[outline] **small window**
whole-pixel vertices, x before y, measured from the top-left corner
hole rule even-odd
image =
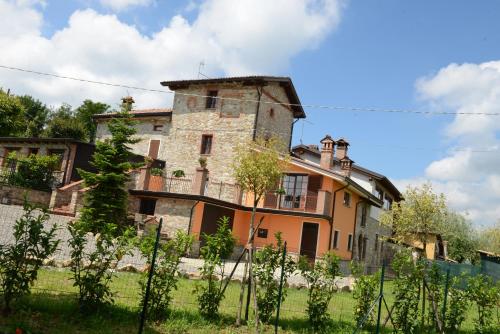
[[[384,196],[383,190],[379,187],[377,186],[375,189],[375,195],[378,199],[383,200],[383,196]]]
[[[362,209],[361,223],[361,227],[365,227],[366,226],[366,222],[368,211],[368,209],[367,204],[363,204]]]
[[[392,206],[392,202],[393,202],[392,198],[391,198],[385,194],[383,204],[383,208],[386,210],[390,210]]]
[[[210,90],[212,91],[208,91],[206,101],[206,109],[212,109],[216,108],[216,106],[218,91],[216,90]]]
[[[268,234],[268,229],[259,228],[258,231],[257,236],[260,238],[267,238]]]
[[[351,194],[347,192],[344,192],[344,198],[343,202],[344,206],[349,207],[350,207],[351,203]]]
[[[211,153],[212,142],[213,136],[211,135],[202,135],[201,149],[200,153],[203,154],[207,155]]]
[[[348,242],[347,249],[348,251],[352,251],[352,244],[353,236],[354,235],[350,234],[348,236]]]
[[[29,152],[28,155],[37,155],[39,151],[39,148],[35,148],[37,147],[33,148],[29,148]]]
[[[363,239],[362,256],[362,260],[365,260],[366,256],[366,251],[368,240],[368,238],[364,237]]]
[[[64,149],[51,149],[48,151],[48,155],[54,155],[58,157],[58,167],[57,165],[58,170],[62,170],[62,164],[64,159],[65,151]]]
[[[153,128],[154,131],[162,131],[163,129],[163,125],[154,125]]]
[[[141,198],[140,203],[139,213],[149,215],[154,215],[155,211],[156,204],[156,200],[154,199],[142,199]]]
[[[269,116],[272,118],[274,118],[275,114],[275,112],[273,108],[272,107],[269,111]]]
[[[377,234],[375,235],[374,250],[377,251],[378,249],[379,235]]]
[[[341,233],[337,230],[335,230],[334,233],[333,243],[333,247],[334,249],[338,249],[338,245],[339,233]]]

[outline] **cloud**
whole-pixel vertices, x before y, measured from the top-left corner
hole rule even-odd
[[[199,63],[203,60],[207,64],[204,70],[208,76],[258,74],[280,74],[287,69],[289,61],[302,51],[315,48],[339,24],[344,1],[338,0],[244,0],[240,1],[224,0],[207,0],[198,5],[195,19],[191,23],[181,15],[173,16],[168,25],[149,35],[142,34],[135,26],[124,23],[115,15],[104,15],[92,9],[78,10],[71,15],[66,25],[49,37],[42,36],[40,30],[44,23],[42,14],[35,7],[10,1],[0,0],[0,44],[9,46],[0,52],[0,64],[33,69],[64,75],[158,89],[161,80],[196,78]],[[104,101],[116,105],[121,97],[128,93],[134,96],[138,107],[158,107],[169,106],[171,95],[136,91],[92,85],[1,70],[0,86],[13,89],[16,93],[28,93],[55,105],[64,102],[76,105],[86,98]]]
[[[110,8],[115,11],[122,11],[135,6],[147,6],[151,4],[153,0],[100,0],[100,2],[102,6]]]
[[[444,131],[445,138],[455,144],[444,157],[429,164],[423,177],[415,179],[395,181],[398,185],[403,186],[407,184],[420,184],[426,181],[432,182],[436,190],[447,195],[448,201],[451,207],[461,212],[468,213],[470,218],[477,224],[491,224],[500,218],[500,116],[457,115]],[[500,61],[492,61],[479,64],[451,64],[433,75],[417,80],[416,87],[420,97],[423,101],[435,108],[471,113],[498,113],[500,104]],[[478,152],[485,149],[491,152]]]

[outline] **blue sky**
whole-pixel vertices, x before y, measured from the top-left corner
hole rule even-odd
[[[0,55],[1,63],[19,61],[19,65],[84,76],[159,88],[159,79],[196,77],[199,60],[207,63],[205,70],[210,76],[246,74],[290,75],[304,104],[396,109],[500,112],[495,103],[500,102],[500,39],[500,2],[496,1],[346,1],[327,0],[289,1],[287,8],[266,2],[238,1],[239,10],[234,8],[236,1],[222,0],[191,1],[115,0],[46,1],[0,1],[0,5],[7,3],[14,14],[33,22],[26,11],[34,11],[40,21],[18,35],[40,33],[30,52],[43,58],[47,54],[61,60],[59,65]],[[500,162],[499,152],[475,153],[468,150],[499,149],[500,116],[494,116],[482,121],[476,118],[406,114],[347,112],[307,108],[307,122],[298,122],[295,128],[294,143],[318,143],[324,134],[347,138],[351,144],[351,158],[361,165],[385,174],[401,187],[431,180],[438,191],[446,192],[454,209],[468,213],[477,224],[490,224],[500,217],[500,175],[493,165]],[[0,86],[10,85],[56,104],[62,102],[77,103],[79,98],[90,97],[107,101],[124,92],[100,92],[60,86],[61,94],[50,92],[35,84],[17,78],[7,79]],[[149,95],[142,103],[152,107],[169,106],[169,99]],[[92,52],[92,38],[86,39],[85,24],[98,45]],[[488,197],[482,205],[471,203],[478,196]],[[116,51],[122,47],[127,57]],[[118,73],[125,67],[130,73]]]

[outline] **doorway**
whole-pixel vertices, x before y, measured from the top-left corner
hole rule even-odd
[[[315,223],[310,223],[304,222],[303,225],[300,251],[300,255],[306,256],[309,260],[314,261],[316,257],[317,242],[318,240],[319,225]]]

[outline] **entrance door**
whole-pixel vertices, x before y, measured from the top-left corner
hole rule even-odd
[[[312,261],[314,261],[316,256],[316,252],[318,237],[319,225],[314,223],[303,223],[302,234],[300,253],[300,255],[304,255],[308,257]]]
[[[205,204],[204,209],[201,227],[200,234],[201,236],[204,233],[209,235],[214,234],[217,230],[217,226],[219,219],[225,216],[229,218],[229,225],[232,230],[234,215],[234,210],[209,204]],[[205,245],[203,238],[201,238],[201,246]]]

